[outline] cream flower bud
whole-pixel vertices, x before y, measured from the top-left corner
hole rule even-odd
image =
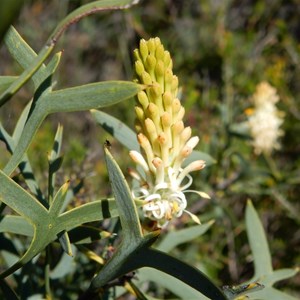
[[[146,90],[137,94],[136,119],[136,127],[138,134],[137,138],[140,145],[142,154],[138,155],[132,151],[130,155],[134,162],[145,170],[145,178],[141,173],[140,178],[135,173],[131,172],[141,185],[139,189],[133,189],[133,195],[144,200],[143,210],[145,216],[157,221],[159,226],[165,226],[172,218],[181,216],[187,205],[185,194],[186,190],[192,183],[192,178],[189,173],[196,170],[201,170],[206,164],[202,161],[193,162],[183,169],[182,163],[192,152],[198,143],[199,137],[191,137],[191,127],[184,127],[183,119],[185,110],[177,96],[178,90],[178,78],[174,75],[172,70],[173,64],[170,53],[164,49],[159,38],[147,40],[141,40],[139,49],[134,51],[135,63],[135,69],[139,82],[148,86]],[[193,191],[199,195],[208,195],[202,192]],[[193,219],[198,221],[197,217],[190,213]]]
[[[148,55],[145,62],[145,66],[147,71],[150,75],[152,78],[156,75],[155,74],[156,58],[152,55]]]
[[[145,70],[143,73],[142,71],[141,77],[142,83],[146,84],[147,85],[152,85],[152,80],[150,75]]]
[[[143,63],[139,60],[135,62],[135,70],[138,76],[141,76],[144,71],[145,71]]]
[[[148,55],[148,48],[147,43],[143,38],[140,42],[140,47],[139,51],[142,59],[143,61],[144,62],[145,62]]]
[[[141,105],[144,111],[146,110],[149,104],[149,101],[147,96],[145,92],[144,91],[140,91],[139,93],[138,91],[137,97],[138,101]]]

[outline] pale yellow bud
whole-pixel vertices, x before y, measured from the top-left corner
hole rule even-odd
[[[172,135],[171,131],[172,119],[169,113],[165,111],[161,117],[161,122],[163,129],[167,136],[168,140],[168,147],[171,148],[172,146]]]
[[[146,110],[149,104],[149,101],[147,96],[145,92],[143,91],[139,91],[141,92],[138,92],[137,96],[138,100],[142,107],[144,111]]]
[[[152,164],[152,161],[154,157],[154,154],[150,143],[148,139],[144,134],[140,133],[139,133],[137,137],[140,145],[144,151],[146,155],[147,159],[147,162],[149,167],[151,171],[153,171],[155,170]]]
[[[154,85],[150,88],[149,89],[149,94],[150,102],[152,102],[156,104],[158,108],[158,109],[161,113],[163,110],[162,95],[162,91],[160,85],[156,83],[154,83]]]
[[[135,49],[133,53],[134,55],[135,60],[138,61],[138,60],[142,62],[142,57],[141,57],[139,49]]]
[[[158,60],[157,61],[155,68],[155,74],[157,82],[159,83],[162,89],[163,92],[164,90],[164,78],[165,70],[165,66],[163,62],[164,61]]]
[[[182,120],[185,114],[185,110],[183,106],[182,105],[177,113],[173,115],[173,122],[176,122]]]
[[[159,110],[157,105],[153,103],[150,103],[147,109],[147,116],[151,118],[153,121],[156,127],[157,131],[158,132],[162,131],[162,128],[160,123],[160,119]]]
[[[144,39],[141,39],[140,44],[139,52],[140,52],[141,57],[143,61],[144,62],[145,62],[149,52],[148,48],[147,43]]]
[[[145,71],[143,63],[139,60],[138,59],[135,63],[135,70],[138,76],[141,76],[144,71]]]
[[[168,113],[172,115],[172,107],[173,97],[171,93],[169,92],[165,92],[163,95],[163,100],[162,98],[164,108]]]
[[[143,124],[145,119],[145,114],[143,109],[141,109],[143,108],[139,106],[135,106],[135,111],[138,121],[139,119],[140,124]]]
[[[167,135],[163,132],[161,132],[158,136],[158,138],[157,139],[160,145],[161,153],[161,158],[165,166],[168,166],[169,164],[169,151]]]
[[[174,97],[176,97],[178,92],[178,77],[175,75],[174,74],[172,78],[171,91]]]
[[[156,51],[156,58],[163,61],[164,59],[164,48],[162,44],[161,44],[157,46]]]
[[[153,79],[155,75],[156,58],[152,55],[148,55],[145,62],[145,66],[148,73],[149,73],[152,78]]]
[[[141,78],[142,83],[146,84],[147,85],[152,85],[152,80],[150,75],[145,70],[143,73],[142,71]]]
[[[164,51],[164,55],[163,59],[164,65],[167,67],[165,68],[169,68],[172,69],[173,65],[172,67],[172,61],[169,51]]]
[[[179,112],[181,108],[181,103],[179,99],[177,98],[173,100],[172,105],[172,115],[174,119],[174,122],[176,122],[177,120],[178,119],[178,121],[180,120],[178,117],[177,119],[176,117]]]
[[[180,137],[180,145],[185,145],[186,143],[191,137],[192,132],[190,127],[185,127],[183,131],[181,132]]]
[[[155,55],[155,50],[156,46],[155,43],[155,39],[151,38],[150,38],[147,43],[148,49],[150,54]]]
[[[164,91],[168,91],[172,92],[172,85],[173,75],[172,70],[168,68],[168,69],[165,70],[164,79]]]

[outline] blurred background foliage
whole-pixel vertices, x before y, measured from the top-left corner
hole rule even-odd
[[[191,211],[201,216],[201,221],[216,220],[210,231],[194,242],[179,247],[172,253],[177,257],[193,264],[205,271],[220,285],[243,282],[251,277],[253,270],[252,261],[245,231],[244,210],[247,199],[251,198],[260,215],[267,233],[275,268],[300,266],[300,167],[300,6],[298,0],[223,0],[191,0],[187,1],[171,0],[141,0],[140,4],[126,11],[102,13],[86,18],[70,27],[59,42],[57,48],[64,51],[57,77],[60,87],[73,86],[96,81],[119,79],[130,80],[134,77],[132,65],[132,51],[137,47],[140,38],[159,37],[173,57],[174,72],[179,78],[182,89],[181,98],[186,109],[185,119],[202,141],[197,149],[209,153],[217,162],[194,176],[195,189],[203,190],[212,196],[212,200],[202,200],[192,195],[188,206]],[[58,121],[64,126],[64,150],[65,155],[61,183],[70,177],[74,182],[85,177],[85,182],[76,201],[86,201],[110,193],[106,186],[107,173],[102,157],[101,144],[109,138],[118,154],[116,158],[123,170],[133,165],[128,156],[128,150],[123,148],[96,125],[90,114],[86,113],[56,114],[47,118],[29,151],[32,164],[39,173],[42,184],[46,188],[47,157]],[[247,118],[245,110],[252,107],[251,96],[260,81],[266,81],[276,88],[280,98],[278,108],[286,113],[282,128],[285,133],[281,140],[282,147],[269,157],[255,155],[246,134],[238,130]],[[15,27],[37,53],[55,26],[67,13],[88,2],[77,0],[32,1],[26,1]],[[31,95],[32,89],[29,83],[20,93],[1,110],[1,118],[5,127],[9,130]],[[107,111],[133,128],[134,112],[134,100],[111,107]],[[11,59],[2,44],[0,51],[0,74],[5,75],[17,74],[21,70]],[[300,295],[300,275],[278,285],[284,290],[293,291],[295,296]],[[173,223],[169,229],[182,227],[185,222],[191,222],[185,215],[182,220]],[[84,261],[87,270],[78,271],[78,279],[82,278],[84,272],[90,273],[89,268]],[[0,155],[0,167],[7,161],[6,155]]]

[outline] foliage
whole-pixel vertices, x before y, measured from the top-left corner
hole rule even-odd
[[[298,202],[299,186],[299,106],[295,99],[300,95],[299,76],[299,41],[296,37],[297,14],[292,3],[281,1],[272,2],[262,1],[241,4],[236,1],[190,1],[189,5],[174,1],[153,1],[104,0],[95,2],[81,1],[53,1],[47,5],[40,0],[24,6],[18,22],[23,25],[18,31],[11,25],[22,7],[22,1],[3,1],[0,5],[0,12],[7,10],[7,19],[0,18],[0,34],[5,51],[1,48],[0,105],[0,138],[2,142],[0,162],[0,241],[0,298],[9,299],[128,299],[132,296],[142,299],[296,299],[300,293],[298,289],[299,239],[295,233],[300,223]],[[131,53],[139,37],[159,36],[173,56],[174,67],[182,85],[180,92],[186,111],[185,118],[201,139],[199,150],[194,151],[184,165],[198,159],[205,160],[207,165],[202,177],[195,175],[194,188],[208,191],[212,200],[199,200],[197,194],[189,197],[189,210],[200,218],[202,225],[192,225],[185,215],[159,230],[139,214],[143,200],[134,199],[122,171],[130,163],[127,159],[127,150],[139,150],[139,145],[132,127],[133,108],[131,99],[148,86],[132,82]],[[251,98],[257,84],[266,80],[276,87],[280,97],[280,110],[285,112],[284,135],[280,151],[257,155],[253,152],[245,111],[252,105]],[[28,34],[27,43],[18,32],[30,32],[31,16],[45,10],[46,21],[44,29]],[[58,24],[42,47],[38,46],[39,41],[47,38],[45,28]],[[86,151],[86,156],[81,166],[74,166],[78,159]],[[103,152],[98,156],[99,148],[97,139],[104,143]],[[50,14],[58,10],[62,21]],[[55,47],[66,50],[53,54]],[[283,286],[276,283],[289,278]],[[74,152],[64,151],[70,145]],[[63,34],[70,26],[70,31],[62,38]],[[56,127],[55,135],[49,132]],[[32,48],[40,48],[37,54]]]

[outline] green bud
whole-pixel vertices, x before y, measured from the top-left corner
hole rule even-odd
[[[147,46],[147,42],[143,39],[141,39],[140,44],[140,49],[139,49],[141,57],[143,61],[144,63],[148,55],[149,51]]]
[[[155,55],[157,59],[164,61],[164,48],[162,44],[161,44],[157,46]]]
[[[173,75],[172,70],[168,68],[168,69],[165,70],[164,79],[164,91],[172,91],[171,86],[172,88],[172,83]]]
[[[172,67],[172,61],[169,51],[164,51],[163,61],[165,66],[167,67],[165,68],[169,68],[172,69],[173,65]]]
[[[162,101],[163,99],[163,104],[165,111],[166,111],[170,114],[172,114],[172,104],[173,98],[171,93],[169,92],[165,92],[163,95]]]
[[[153,150],[150,143],[148,139],[144,134],[140,133],[137,137],[140,145],[144,151],[146,155],[147,158],[147,162],[149,167],[152,172],[155,172],[155,169],[152,163],[153,158],[154,160],[154,155]]]
[[[166,166],[170,163],[168,161],[169,159],[169,149],[168,144],[169,144],[167,136],[164,132],[161,132],[158,136],[158,138],[157,139],[160,145],[161,153],[160,157],[162,160],[165,166]]]
[[[162,91],[160,85],[155,82],[153,86],[150,88],[149,89],[149,94],[150,102],[152,102],[156,104],[159,110],[159,111],[163,111],[162,96]]]
[[[148,115],[150,119],[151,118],[155,125],[157,133],[158,132],[163,131],[160,123],[160,119],[159,110],[157,105],[153,103],[150,103],[147,109],[147,117]]]
[[[172,115],[175,116],[177,115],[181,108],[181,104],[179,99],[177,98],[173,100],[172,105]]]
[[[155,39],[151,38],[147,41],[149,42],[147,44],[149,51],[149,53],[153,55],[155,55],[155,50],[156,46],[155,43]]]
[[[184,123],[181,121],[179,121],[175,123],[171,126],[172,140],[172,146],[173,152],[175,156],[175,157],[172,157],[172,160],[176,159],[176,155],[180,150],[180,136],[182,132],[184,129]]]
[[[146,110],[147,106],[148,108],[149,102],[147,95],[144,91],[139,91],[137,95],[138,101],[141,105],[144,110]]]
[[[171,89],[172,93],[174,97],[176,97],[178,92],[178,77],[175,75],[174,74],[172,78]]]
[[[143,61],[142,60],[139,49],[135,49],[133,52],[134,56],[134,58],[137,62],[137,60]]]
[[[145,66],[147,71],[151,76],[154,81],[155,79],[155,73],[156,59],[153,55],[149,54],[151,55],[148,55],[145,62]]]
[[[138,59],[135,63],[135,70],[138,76],[141,76],[144,71],[145,71],[143,63],[139,60]]]
[[[157,81],[160,85],[162,87],[162,91],[164,91],[164,79],[165,67],[163,61],[159,60],[158,59],[156,64],[155,71],[155,76]]]
[[[141,109],[143,108],[139,106],[135,106],[135,112],[137,117],[141,124],[143,124],[143,123],[145,119],[145,114],[143,109]]]
[[[187,126],[189,127],[185,127],[181,133],[180,136],[180,145],[183,146],[185,145],[187,141],[191,138],[192,130],[191,132],[191,127]]]
[[[150,75],[146,71],[142,72],[141,77],[142,84],[143,83],[147,85],[152,85],[152,83],[153,83]]]
[[[161,123],[164,131],[167,136],[168,140],[168,147],[171,148],[172,146],[172,136],[171,131],[172,119],[170,114],[166,112],[165,111],[161,117]]]

